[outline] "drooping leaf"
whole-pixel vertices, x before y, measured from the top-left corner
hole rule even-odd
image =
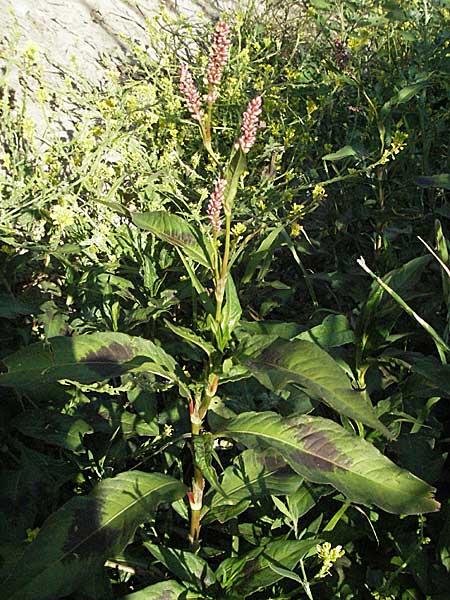
[[[365,440],[351,434],[334,422],[323,418],[302,415],[284,418],[272,412],[258,413],[243,413],[227,424],[226,429],[217,435],[233,438],[250,447],[269,447],[277,450],[291,467],[304,478],[315,483],[330,484],[343,493],[352,501],[370,505],[374,504],[389,512],[400,514],[413,514],[437,511],[440,504],[433,499],[434,488],[396,465]]]
[[[214,495],[211,500],[208,513],[203,517],[203,522],[207,523],[217,519],[222,523],[242,512],[247,508],[251,500],[271,495],[283,495],[295,492],[301,485],[301,480],[298,476],[286,463],[280,455],[272,450],[258,451],[247,449],[235,459],[233,465],[224,470],[221,486],[226,494],[226,498],[219,492]],[[239,504],[239,510],[234,509]]]
[[[273,584],[282,579],[283,575],[274,571],[271,565],[289,570],[293,570],[302,558],[320,542],[317,538],[304,540],[277,540],[269,543],[265,546],[254,549],[243,556],[224,560],[216,571],[216,577],[237,596],[244,598],[255,592]]]
[[[199,590],[211,586],[216,580],[215,575],[205,560],[199,556],[191,552],[174,548],[164,547],[144,541],[144,545],[156,559],[166,566],[169,570],[186,584],[190,584],[195,589]]]
[[[88,423],[81,418],[65,414],[61,414],[55,411],[32,410],[21,414],[14,420],[13,425],[23,434],[66,449],[75,452],[83,451],[83,438],[86,433],[92,433],[93,429]]]
[[[215,351],[214,346],[209,342],[205,340],[201,337],[188,328],[176,325],[165,319],[166,326],[177,335],[189,343],[202,349],[207,355],[209,358]]]
[[[120,597],[120,600],[178,600],[182,594],[186,592],[186,588],[185,588],[177,582],[173,580],[167,580],[147,587],[139,591],[128,594]]]
[[[363,423],[380,431],[388,437],[392,437],[387,429],[377,418],[367,395],[352,388],[350,381],[344,372],[330,355],[315,344],[305,340],[277,340],[260,353],[243,361],[261,384],[274,391],[278,391],[284,388],[290,383],[295,383],[312,392],[332,408],[338,412]]]
[[[152,342],[143,338],[129,336],[125,334],[105,332],[68,337],[54,337],[46,343],[32,344],[3,359],[9,372],[0,374],[0,386],[9,386],[22,388],[56,382],[64,378],[86,384],[107,380],[131,371],[153,373],[173,382],[181,383],[178,366],[174,359],[161,348]]]
[[[180,482],[163,474],[131,471],[103,481],[86,497],[75,497],[70,500],[45,521],[36,539],[29,546],[2,584],[2,595],[10,600],[51,600],[66,596],[84,587],[87,574],[102,576],[105,559],[120,553],[132,539],[137,525],[150,519],[161,502],[171,503],[184,495],[187,488]]]
[[[155,212],[133,213],[132,220],[135,225],[141,229],[148,230],[157,237],[183,250],[185,254],[198,263],[210,269],[210,261],[206,247],[206,243],[200,230],[194,225],[189,223],[182,218],[166,211],[153,211]]]

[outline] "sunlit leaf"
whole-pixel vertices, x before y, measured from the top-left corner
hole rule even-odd
[[[305,340],[277,340],[260,353],[250,357],[243,362],[260,382],[265,386],[274,391],[282,390],[290,383],[295,383],[312,392],[332,408],[338,412],[361,422],[382,432],[387,436],[391,435],[387,429],[377,418],[367,395],[352,388],[351,382],[343,371],[330,355],[315,344]]]
[[[302,415],[284,418],[272,412],[258,413],[249,412],[240,415],[227,424],[226,428],[219,435],[233,438],[250,447],[268,447],[277,450],[291,467],[304,478],[315,483],[330,484],[346,495],[351,501],[370,505],[374,504],[389,512],[401,514],[410,514],[433,512],[439,509],[439,503],[433,499],[434,488],[396,465],[365,440],[350,433],[333,421],[321,418]]]

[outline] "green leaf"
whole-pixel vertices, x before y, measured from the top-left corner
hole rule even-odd
[[[398,105],[409,101],[413,98],[424,89],[428,86],[428,79],[423,80],[404,87],[400,90],[387,102],[383,106],[380,112],[380,117],[386,117],[393,107]]]
[[[78,417],[51,411],[33,410],[21,414],[14,420],[13,424],[22,434],[66,449],[76,453],[84,451],[83,444],[83,438],[86,433],[92,433],[93,429],[87,422]]]
[[[396,465],[365,440],[351,434],[334,422],[323,418],[302,415],[284,418],[272,412],[259,413],[249,412],[240,415],[226,425],[226,429],[217,435],[233,438],[250,447],[269,447],[277,450],[291,467],[304,478],[315,483],[330,484],[343,493],[353,502],[379,506],[388,512],[400,514],[413,514],[437,511],[440,505],[433,498],[434,488]]]
[[[450,173],[441,173],[443,174],[438,174],[430,176],[421,176],[416,178],[416,182],[419,186],[424,187],[432,187],[437,188],[450,189]]]
[[[238,558],[230,558],[223,561],[216,572],[217,579],[222,581],[225,588],[230,590],[234,594],[240,594],[242,598],[273,584],[282,579],[283,575],[274,571],[272,566],[283,568],[292,571],[303,557],[321,541],[317,539],[299,540],[282,540],[274,541],[261,548],[257,548]]]
[[[277,340],[258,355],[243,361],[261,384],[276,392],[284,388],[290,383],[295,383],[312,392],[328,405],[339,413],[359,421],[378,430],[388,437],[392,436],[387,429],[378,419],[367,395],[352,388],[350,381],[344,372],[329,354],[315,344],[304,340]]]
[[[103,566],[108,557],[119,554],[132,539],[137,526],[152,517],[158,505],[162,502],[170,503],[185,495],[186,489],[182,483],[170,477],[157,473],[150,474],[137,471],[130,471],[100,482],[87,497],[75,497],[70,500],[45,521],[36,539],[29,546],[2,584],[2,594],[9,600],[53,600],[84,589],[86,575],[103,574]]]
[[[176,325],[172,323],[167,320],[163,320],[167,327],[177,335],[189,343],[202,349],[207,355],[209,357],[215,352],[215,348],[212,344],[196,334],[192,330],[188,328]]]
[[[225,173],[225,177],[227,184],[224,193],[224,206],[231,212],[241,177],[247,168],[246,156],[239,150],[233,150]]]
[[[160,546],[148,542],[144,542],[144,546],[149,550],[151,554],[187,585],[188,584],[198,590],[208,587],[215,583],[216,577],[206,561],[196,554],[182,550]]]
[[[334,161],[338,161],[347,158],[351,157],[361,159],[368,157],[368,152],[362,146],[356,145],[348,145],[341,148],[335,152],[323,156],[322,160]]]
[[[273,253],[277,245],[279,236],[284,229],[284,225],[282,225],[270,231],[269,233],[260,244],[256,251],[252,252],[244,274],[241,280],[242,284],[249,282],[255,273],[256,269],[271,259]]]
[[[216,519],[222,523],[242,512],[249,506],[250,500],[273,495],[285,495],[295,492],[302,483],[297,474],[293,472],[279,454],[270,449],[260,452],[248,449],[238,456],[230,467],[226,468],[223,475],[221,486],[227,498],[224,498],[222,493],[217,493],[212,497],[208,513],[203,517],[202,521],[208,523]],[[234,509],[239,504],[238,512]]]
[[[214,455],[213,443],[214,445],[214,438],[211,434],[205,433],[202,435],[193,436],[193,443],[195,455],[195,460],[203,475],[214,489],[224,495],[227,493],[221,488],[216,471],[212,464],[212,460]]]
[[[242,310],[236,288],[230,273],[228,274],[225,292],[225,304],[222,312],[221,331],[221,338],[220,349],[223,350],[228,342],[234,330],[239,323],[242,314]]]
[[[139,591],[120,597],[120,600],[178,600],[182,594],[186,592],[186,588],[185,588],[177,582],[173,580],[168,580],[147,587]]]
[[[327,316],[320,325],[314,327],[295,336],[295,339],[301,339],[313,342],[324,348],[337,347],[354,342],[354,334],[351,328],[347,317],[341,314],[333,315]]]
[[[165,211],[155,211],[155,212],[133,213],[132,220],[135,225],[141,229],[148,230],[157,237],[183,250],[185,254],[198,263],[208,268],[211,268],[210,260],[206,248],[206,243],[200,230],[180,217]]]
[[[156,374],[167,380],[181,384],[179,369],[175,360],[160,347],[150,341],[140,337],[133,337],[125,334],[108,332],[66,337],[55,337],[45,343],[32,344],[3,359],[8,369],[7,373],[0,374],[0,386],[9,386],[22,388],[56,382],[65,378],[87,384],[103,381],[120,376],[127,372],[144,372]]]

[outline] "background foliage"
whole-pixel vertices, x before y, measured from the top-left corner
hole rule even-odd
[[[214,118],[217,146],[222,163],[236,138],[243,109],[255,94],[263,95],[264,120],[238,190],[233,219],[233,244],[247,243],[232,267],[241,314],[224,356],[223,383],[208,418],[208,429],[224,435],[202,437],[205,476],[208,480],[201,549],[193,553],[188,540],[189,422],[185,387],[201,379],[205,356],[212,352],[205,315],[176,247],[139,228],[136,214],[164,210],[206,227],[206,205],[219,168],[205,158],[197,131],[178,88],[178,64],[185,59],[200,82],[206,63],[211,24],[172,20],[164,14],[148,25],[152,49],[130,45],[128,63],[111,67],[109,79],[99,89],[82,80],[68,80],[66,89],[53,95],[39,75],[39,51],[31,47],[19,54],[7,39],[2,46],[0,256],[1,383],[1,573],[8,598],[251,598],[447,598],[450,565],[449,442],[449,345],[448,170],[448,2],[367,2],[311,0],[305,3],[270,3],[262,14],[252,10],[226,17],[233,29],[232,48]],[[363,497],[347,500],[354,491],[345,484],[316,479],[285,447],[284,418],[306,426],[311,414],[328,430],[340,426],[346,453],[364,437],[399,466],[435,487],[441,510],[428,498],[429,486],[410,491],[420,505],[397,508]],[[34,79],[49,126],[41,140],[5,81],[13,63]],[[309,343],[332,356],[335,380],[326,393],[313,377],[300,378]],[[343,378],[353,408],[351,391],[365,390],[372,401],[354,413],[332,396]],[[72,109],[74,130],[62,136],[46,99],[51,96],[53,105]],[[269,411],[280,432],[270,448],[253,447]],[[254,345],[269,334],[290,376],[270,369],[266,349]],[[237,359],[255,376],[241,379]],[[356,263],[363,255],[373,278]],[[250,411],[258,414],[244,431]],[[204,272],[200,284],[213,286]],[[112,358],[104,353],[115,344]]]

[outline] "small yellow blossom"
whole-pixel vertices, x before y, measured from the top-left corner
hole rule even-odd
[[[326,542],[321,545],[316,545],[316,550],[319,558],[322,560],[323,564],[319,572],[316,577],[318,578],[322,578],[328,575],[334,563],[339,559],[345,555],[345,551],[340,544],[332,549],[331,543]]]
[[[173,426],[169,424],[165,424],[164,426],[163,433],[163,437],[170,437],[172,436],[174,431],[174,427]]]
[[[64,205],[57,205],[52,208],[50,212],[50,216],[54,224],[60,228],[64,229],[74,224],[75,220],[75,215],[72,209]]]
[[[246,232],[247,228],[246,227],[243,223],[236,223],[232,228],[232,234],[236,237],[238,237],[242,235]]]
[[[290,236],[291,238],[295,238],[299,236],[302,232],[303,231],[303,227],[302,225],[298,223],[294,223],[291,227]]]
[[[320,184],[316,184],[313,189],[312,192],[312,196],[314,200],[321,200],[327,197],[327,194],[324,186]]]

